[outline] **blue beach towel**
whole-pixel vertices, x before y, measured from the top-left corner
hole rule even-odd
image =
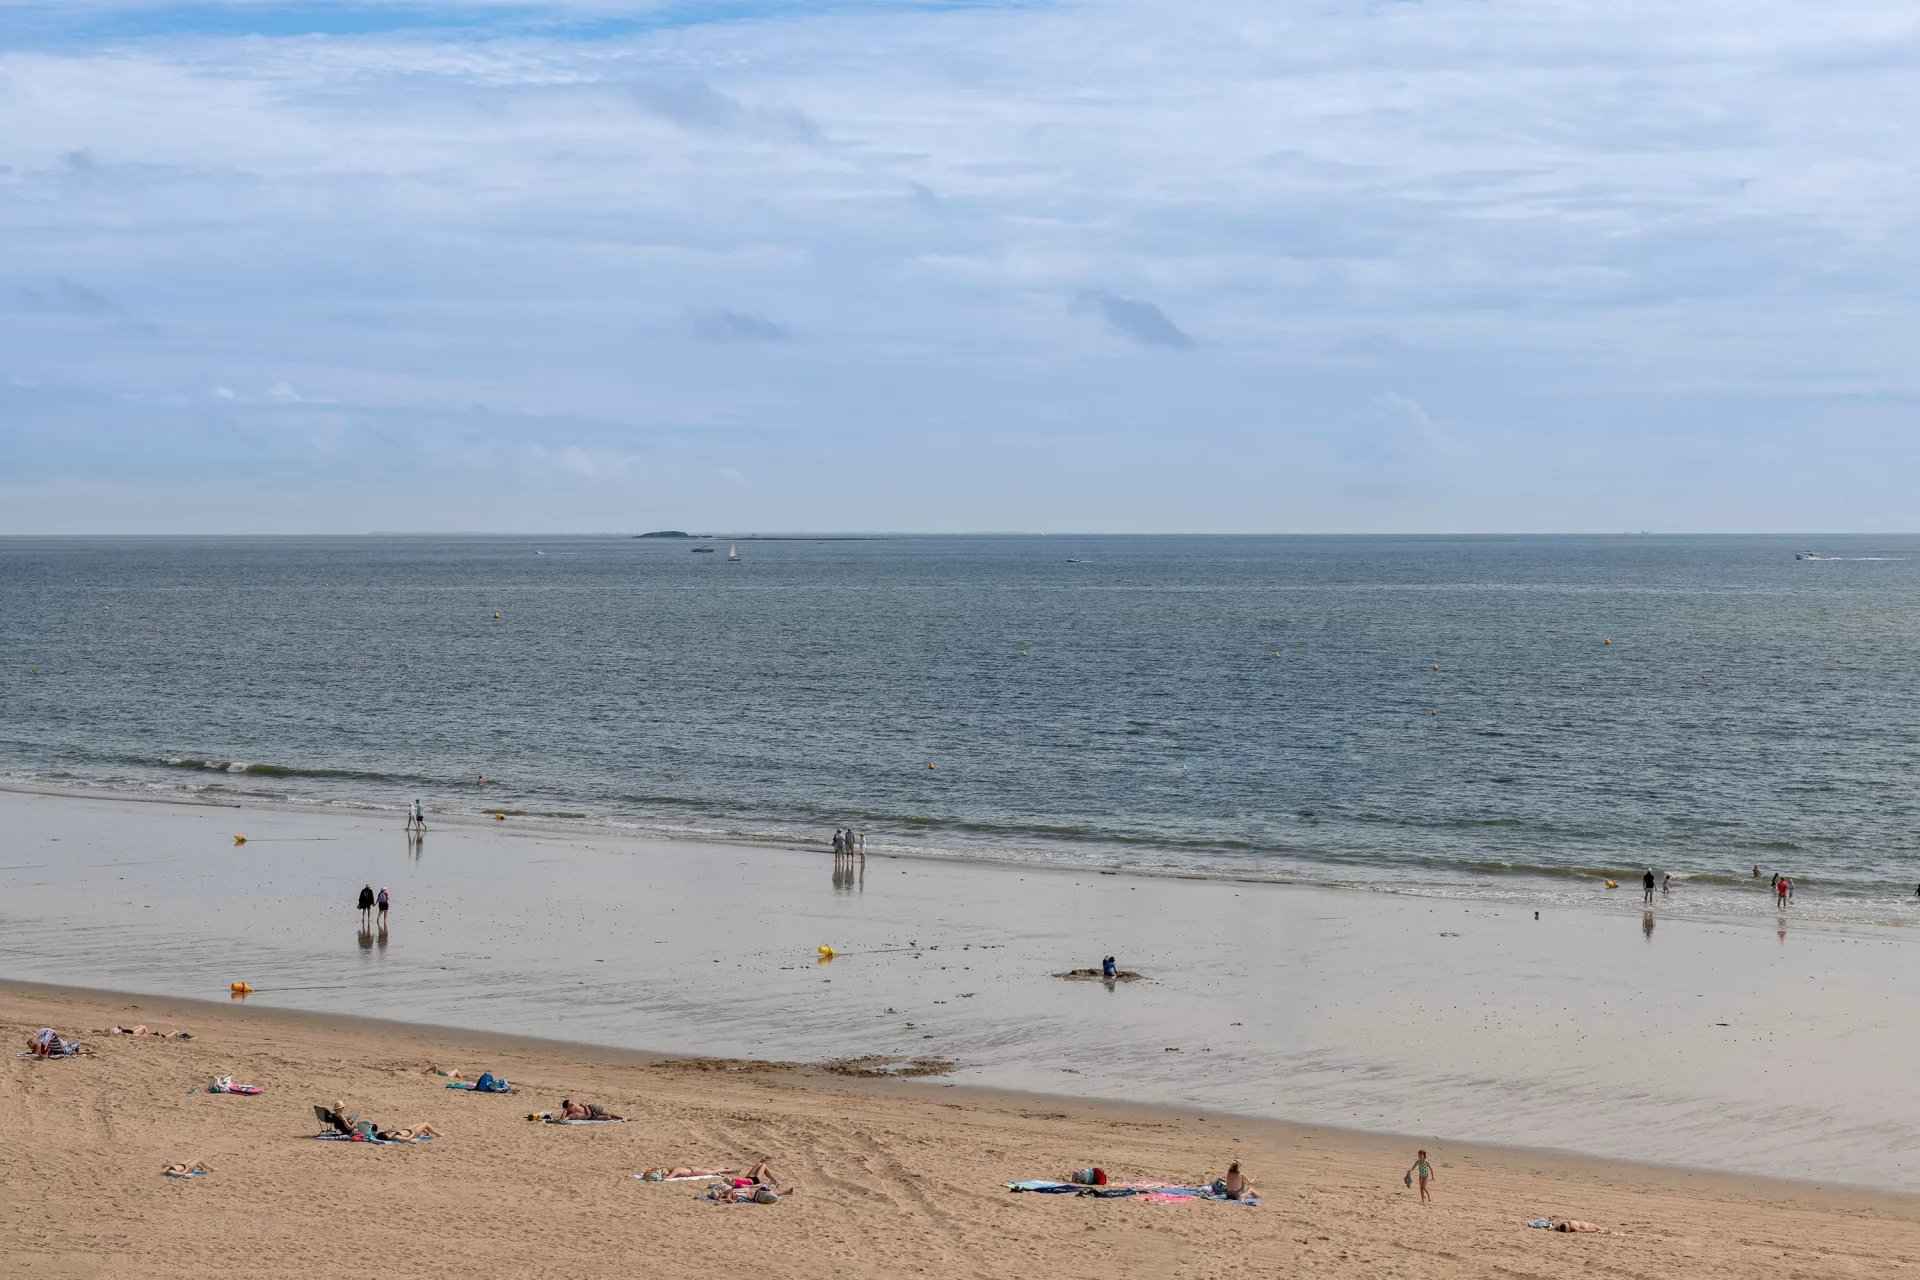
[[[1078,1184],[1049,1179],[1030,1179],[1008,1183],[1008,1190],[1014,1192],[1032,1192],[1046,1194],[1077,1194],[1084,1188]]]

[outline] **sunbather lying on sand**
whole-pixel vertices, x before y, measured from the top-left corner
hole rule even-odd
[[[776,1203],[783,1195],[793,1195],[799,1188],[790,1188],[780,1191],[767,1184],[739,1187],[715,1185],[707,1189],[707,1198],[718,1202],[733,1203],[748,1201],[764,1204]]]
[[[60,1057],[92,1052],[79,1042],[66,1039],[49,1027],[43,1027],[28,1039],[27,1046],[31,1056],[45,1058]]]
[[[373,1137],[385,1141],[409,1142],[424,1137],[439,1137],[439,1132],[427,1123],[384,1130],[372,1122],[361,1121],[356,1114],[346,1111],[344,1102],[336,1101],[331,1108],[315,1104],[315,1116],[335,1132],[350,1136],[358,1135],[370,1131]]]
[[[559,1118],[570,1120],[621,1120],[625,1118],[611,1112],[601,1104],[583,1103],[576,1103],[569,1099],[563,1099]]]
[[[663,1181],[705,1178],[731,1178],[738,1175],[740,1171],[733,1169],[698,1169],[682,1166],[663,1168],[651,1168],[644,1170],[638,1175],[644,1181]]]
[[[376,1129],[375,1136],[382,1141],[409,1142],[425,1138],[436,1138],[442,1135],[429,1122],[416,1125],[387,1130]]]
[[[183,1031],[164,1032],[152,1029],[143,1024],[137,1024],[131,1027],[116,1025],[108,1029],[107,1034],[170,1039],[192,1039],[191,1033]]]

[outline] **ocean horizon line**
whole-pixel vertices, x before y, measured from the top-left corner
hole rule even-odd
[[[1630,540],[1673,538],[1920,538],[1920,530],[1722,530],[1405,530],[1234,531],[1176,530],[1143,531],[1075,530],[795,530],[769,529],[752,531],[687,532],[685,540],[859,540],[1068,538],[1142,539],[1163,538],[1224,539],[1375,539],[1386,540],[1568,538]],[[536,531],[467,529],[422,530],[306,531],[28,531],[0,532],[0,541],[91,540],[371,539],[386,538],[491,539],[623,539],[680,542],[680,537],[662,538],[643,530]]]

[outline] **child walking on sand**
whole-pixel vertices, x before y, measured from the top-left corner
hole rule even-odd
[[[1406,1173],[1404,1180],[1410,1187],[1417,1175],[1420,1200],[1424,1203],[1431,1203],[1429,1184],[1434,1176],[1429,1162],[1427,1150],[1422,1149],[1417,1152],[1416,1160]]]

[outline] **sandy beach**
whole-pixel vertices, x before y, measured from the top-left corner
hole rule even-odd
[[[0,1030],[11,1047],[43,1023],[82,1034],[96,1054],[63,1062],[8,1059],[0,1078],[0,1253],[36,1277],[453,1275],[598,1276],[654,1271],[802,1276],[970,1275],[1671,1276],[1883,1276],[1920,1271],[1920,1200],[1433,1141],[1435,1203],[1425,1207],[1400,1182],[1412,1141],[1203,1113],[994,1092],[930,1081],[884,1082],[295,1012],[9,984],[0,991]],[[1265,1197],[1258,1207],[1011,1194],[1004,1183],[1096,1162],[1121,1179],[1183,1181],[1217,1173],[1240,1159]],[[765,1155],[798,1192],[773,1205],[721,1206],[697,1199],[699,1183],[642,1184],[630,1175],[661,1162],[732,1164]],[[423,1146],[371,1147],[313,1141],[312,1104],[338,1101],[385,1124],[430,1122],[443,1136]],[[604,1128],[555,1127],[524,1119],[565,1095],[599,1101],[630,1119]],[[489,1098],[447,1090],[430,1066],[505,1074],[520,1092]],[[1589,1219],[1608,1233],[1570,1236],[1525,1227],[1537,1215]],[[95,1029],[131,1023],[192,1032],[191,1041],[101,1036]],[[266,1086],[258,1098],[207,1094],[217,1073]],[[163,1166],[198,1161],[213,1172],[185,1183],[160,1176]]]

